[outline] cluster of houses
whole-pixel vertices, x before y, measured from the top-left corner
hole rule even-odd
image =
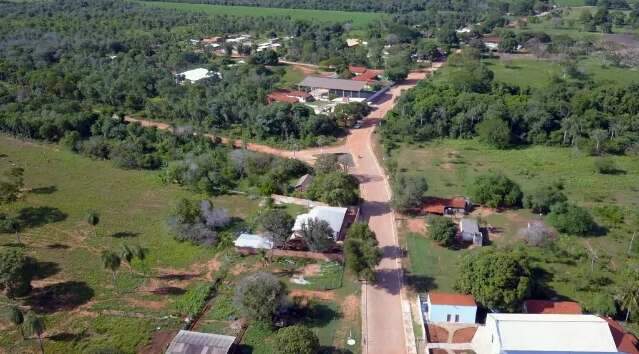
[[[189,39],[190,44],[197,47],[201,50],[207,49],[224,55],[225,47],[230,46],[233,48],[233,54],[239,54],[237,49],[241,46],[249,47],[253,48],[257,53],[266,50],[277,50],[283,46],[282,41],[290,39],[289,37],[282,38],[274,37],[258,41],[249,34],[232,34],[234,35],[222,36],[212,36],[199,39]]]
[[[423,298],[418,299],[425,324],[456,328],[467,326],[477,326],[477,330],[468,345],[474,352],[482,354],[537,353],[616,353],[639,354],[639,343],[634,335],[625,331],[619,323],[610,318],[584,314],[579,303],[567,301],[531,300],[524,301],[522,313],[487,313],[484,325],[477,325],[477,305],[474,298],[470,295],[430,292]]]
[[[458,221],[458,241],[471,243],[476,246],[482,246],[485,241],[485,235],[480,229],[478,220],[473,218],[466,217],[466,214],[472,210],[473,206],[472,202],[467,198],[463,197],[445,198],[429,197],[424,199],[423,203],[419,209],[412,211],[416,214],[423,215],[429,215],[448,216],[452,217]]]

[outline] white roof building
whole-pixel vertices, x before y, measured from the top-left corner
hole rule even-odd
[[[534,314],[533,314],[487,314],[486,325],[478,329],[472,341],[473,348],[477,353],[486,354],[521,353],[543,352],[548,353],[618,353],[617,348],[606,320],[593,315]]]
[[[235,247],[241,248],[264,249],[268,250],[272,249],[274,245],[272,240],[267,237],[260,235],[252,234],[248,234],[242,233],[234,242]]]
[[[312,219],[318,219],[326,221],[334,232],[334,239],[337,240],[342,229],[345,217],[348,209],[340,207],[316,206],[307,213],[298,215],[293,226],[292,230],[294,233],[302,230],[302,226]]]
[[[178,77],[178,81],[184,80],[193,83],[203,79],[208,78],[215,76],[221,77],[219,73],[211,71],[207,69],[203,68],[198,68],[190,70],[175,75]]]

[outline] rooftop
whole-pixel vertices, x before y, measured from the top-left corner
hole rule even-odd
[[[165,354],[227,354],[231,346],[235,342],[235,337],[223,335],[180,330],[176,336],[174,337]]]
[[[326,78],[320,77],[308,76],[303,79],[299,84],[299,86],[305,87],[337,90],[354,91],[362,91],[366,86],[366,82],[350,80],[340,79]]]
[[[193,82],[198,81],[202,79],[210,77],[216,74],[217,73],[212,72],[207,69],[203,68],[198,68],[190,70],[178,74],[179,76],[183,76],[185,80],[187,80]]]
[[[437,305],[445,305],[468,306],[477,306],[474,297],[470,295],[452,293],[436,292],[428,292],[429,303]]]
[[[298,231],[302,230],[302,226],[310,220],[315,218],[326,221],[334,232],[334,237],[338,236],[342,228],[346,214],[348,210],[347,208],[338,207],[316,206],[307,213],[298,215],[295,221],[292,231]]]
[[[464,197],[445,198],[429,197],[424,200],[421,211],[424,213],[439,214],[444,214],[445,208],[465,209],[467,201]]]
[[[537,300],[527,300],[524,302],[524,306],[527,313],[534,314],[582,314],[582,308],[577,302],[563,301]]]
[[[480,234],[478,221],[476,219],[464,218],[460,221],[460,227],[462,232],[474,233],[478,234],[479,232]]]
[[[235,247],[243,248],[264,249],[273,249],[273,241],[267,237],[260,235],[252,234],[248,234],[242,233],[234,242]]]
[[[495,329],[490,335],[495,335],[501,351],[538,351],[561,352],[618,352],[606,320],[593,315],[534,314],[488,314],[486,320],[487,328],[491,328],[489,324],[494,323]]]
[[[639,354],[639,340],[632,334],[628,332],[624,329],[620,323],[611,318],[604,318],[607,322],[609,326],[611,333],[618,350],[624,353],[631,354]]]

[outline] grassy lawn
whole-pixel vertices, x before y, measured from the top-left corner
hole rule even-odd
[[[63,150],[56,145],[37,144],[0,136],[0,170],[15,165],[25,168],[25,186],[30,190],[21,201],[4,207],[0,211],[13,214],[20,213],[28,225],[22,234],[25,250],[38,261],[38,279],[32,283],[35,289],[31,297],[20,301],[46,315],[48,339],[44,342],[47,352],[84,353],[92,348],[115,347],[127,352],[134,352],[149,339],[155,328],[178,328],[179,320],[162,318],[171,312],[169,304],[176,295],[152,293],[151,289],[167,281],[155,277],[160,273],[175,272],[206,272],[207,262],[215,256],[217,250],[174,241],[166,228],[166,220],[176,200],[181,197],[204,198],[176,186],[162,184],[155,172],[129,171],[116,168],[108,161],[95,161]],[[102,268],[100,253],[104,250],[118,250],[122,244],[140,245],[150,250],[144,262],[135,261],[130,269],[126,264],[121,267],[114,287],[110,274]],[[233,216],[246,217],[258,210],[257,202],[240,196],[226,196],[212,199],[216,206],[227,208]],[[3,328],[0,337],[0,350],[30,352],[38,349],[33,341],[21,341],[17,330]],[[95,231],[83,221],[88,209],[96,210],[102,217]],[[4,246],[13,247],[13,235],[2,235]],[[187,286],[188,281],[176,281],[175,287]]]
[[[296,89],[298,83],[302,81],[305,76],[303,72],[295,67],[290,65],[286,65],[284,74],[281,79],[278,83],[278,87],[284,89],[292,89],[290,88]]]
[[[549,60],[527,59],[499,60],[501,59],[487,59],[483,62],[494,72],[495,80],[514,85],[528,86],[536,88],[542,88],[548,84],[552,76],[557,76],[563,74],[559,63]],[[600,60],[596,58],[583,58],[578,61],[578,68],[590,78],[599,82],[604,82],[608,81],[617,83],[628,84],[639,82],[639,70],[606,66],[602,66]]]
[[[153,6],[168,9],[203,12],[214,15],[225,15],[261,17],[268,16],[287,16],[294,19],[324,22],[335,22],[352,23],[354,28],[363,28],[368,24],[385,15],[381,13],[353,12],[322,10],[298,9],[274,8],[239,6],[181,3],[161,2],[149,1],[139,1],[148,6]]]
[[[597,273],[610,279],[612,285],[605,287],[606,291],[612,291],[614,284],[624,280],[619,278],[619,272],[629,258],[636,258],[639,253],[639,247],[635,247],[630,257],[626,252],[632,233],[632,214],[639,204],[639,158],[629,156],[616,156],[612,157],[623,173],[612,175],[602,175],[595,172],[594,165],[595,157],[585,155],[573,149],[538,146],[508,150],[497,150],[486,146],[474,140],[442,140],[417,146],[404,146],[394,153],[400,172],[425,176],[429,185],[428,195],[447,197],[467,194],[466,187],[471,184],[475,176],[491,171],[500,171],[519,183],[525,193],[543,183],[562,181],[565,187],[564,192],[570,200],[589,209],[599,224],[607,229],[604,235],[583,237],[563,235],[557,240],[552,250],[542,248],[528,247],[527,251],[543,276],[544,289],[540,291],[539,296],[559,296],[587,303],[595,290],[577,280],[590,272],[589,248],[593,248],[599,257],[594,267]],[[410,266],[410,275],[417,290],[421,291],[429,289],[451,290],[455,281],[460,257],[473,250],[451,250],[439,246],[421,234],[410,233],[407,229],[401,231],[409,252]],[[538,217],[526,210],[513,210],[498,212],[482,209],[472,215],[501,231],[489,236],[494,245],[520,244],[516,235],[518,229],[526,226],[527,222]],[[626,217],[626,223],[614,224],[603,217],[598,210],[605,205],[614,205],[620,207]]]

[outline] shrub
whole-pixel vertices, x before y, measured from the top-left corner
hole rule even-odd
[[[274,351],[277,354],[314,354],[318,352],[319,346],[319,340],[315,334],[311,330],[306,327],[298,325],[285,327],[277,331],[274,340],[275,340]]]
[[[471,198],[475,201],[493,208],[502,207],[516,207],[521,204],[522,194],[520,187],[514,181],[501,174],[491,173],[484,175],[478,176],[470,189]]]
[[[579,235],[584,235],[592,232],[597,227],[590,213],[584,208],[565,203],[560,203],[553,206],[547,220],[560,232]]]
[[[445,217],[433,217],[429,219],[428,232],[428,236],[439,243],[444,246],[450,246],[454,241],[457,231],[457,227],[453,221],[449,218]]]
[[[568,201],[562,191],[564,187],[560,184],[551,184],[549,185],[543,185],[538,187],[525,196],[524,201],[524,206],[531,209],[533,212],[545,214],[548,213],[553,205],[559,203]]]
[[[607,158],[597,158],[594,163],[596,171],[601,174],[612,174],[617,173],[618,169],[613,159]]]
[[[286,299],[285,287],[279,279],[270,273],[260,272],[245,277],[239,281],[235,289],[234,304],[243,316],[253,320],[270,322],[275,314],[279,311]]]

